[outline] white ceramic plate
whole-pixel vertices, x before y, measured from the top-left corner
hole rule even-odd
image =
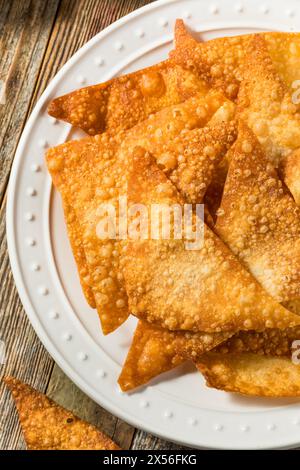
[[[157,62],[165,58],[172,45],[174,20],[181,16],[195,31],[202,31],[205,38],[265,30],[300,30],[300,2],[295,0],[275,1],[244,0],[238,1],[224,0],[213,3],[202,0],[157,1],[121,19],[96,36],[77,52],[60,71],[41,97],[25,128],[17,150],[10,179],[7,212],[7,226],[9,253],[14,276],[23,305],[38,335],[51,355],[68,376],[86,393],[102,406],[131,424],[167,439],[194,447],[227,448],[269,448],[297,446],[300,442],[300,407],[295,400],[272,400],[243,398],[206,388],[201,375],[188,366],[164,375],[143,390],[130,394],[122,394],[117,385],[117,378],[131,341],[135,323],[132,318],[116,332],[106,337],[101,334],[96,312],[88,307],[82,295],[73,258],[68,244],[59,196],[51,189],[51,181],[44,164],[44,150],[49,146],[54,146],[80,134],[64,123],[54,120],[47,115],[46,107],[49,100],[76,88],[104,81],[118,74],[123,74]]]

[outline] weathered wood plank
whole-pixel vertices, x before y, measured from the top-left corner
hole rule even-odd
[[[0,338],[6,343],[7,361],[6,366],[0,366],[0,379],[5,374],[13,374],[21,379],[29,382],[38,388],[44,389],[50,375],[53,364],[52,360],[41,344],[34,332],[24,312],[17,293],[9,266],[6,243],[5,230],[5,191],[9,175],[12,160],[25,120],[43,56],[45,52],[55,18],[59,0],[50,0],[46,2],[40,0],[33,2],[28,1],[8,2],[4,0],[0,2],[0,29],[1,33],[0,46],[0,79],[6,94],[2,94],[0,108],[0,199],[1,203],[0,220]],[[17,417],[11,398],[0,382],[0,448],[7,449],[20,449],[25,447],[20,432]]]
[[[174,443],[166,441],[138,429],[135,434],[131,448],[134,450],[142,450],[140,449],[147,450],[186,450],[189,448],[182,446],[180,446]]]
[[[3,197],[8,178],[13,157],[25,120],[33,91],[52,28],[58,6],[60,0],[39,0],[32,2],[28,0],[11,2],[0,0],[0,29],[1,33],[0,52],[0,78],[5,98],[0,105],[0,195]]]

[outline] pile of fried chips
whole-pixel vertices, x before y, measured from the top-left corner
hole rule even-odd
[[[114,331],[132,314],[139,319],[130,350],[118,380],[122,390],[130,390],[187,361],[192,361],[207,380],[207,385],[223,390],[261,396],[300,396],[300,367],[292,359],[295,355],[295,341],[300,340],[300,147],[300,109],[295,92],[295,81],[300,78],[300,34],[274,32],[222,38],[199,43],[189,32],[180,19],[175,24],[175,48],[164,62],[102,84],[80,89],[53,100],[48,108],[50,114],[86,131],[90,136],[78,141],[71,141],[47,151],[47,165],[55,186],[61,194],[70,241],[77,265],[83,291],[90,306],[97,309],[104,335]],[[111,237],[102,237],[99,228],[103,222],[103,205],[114,207],[117,218],[121,217],[120,198],[126,200],[129,208],[141,204],[150,210],[155,205],[182,208],[189,204],[204,204],[203,243],[198,249],[187,250],[188,236],[131,237],[111,227]],[[190,221],[191,228],[199,224],[199,216],[195,210]],[[170,222],[175,230],[175,214]]]

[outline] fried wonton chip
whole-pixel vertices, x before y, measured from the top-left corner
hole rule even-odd
[[[280,173],[283,179],[290,190],[292,194],[297,205],[300,206],[300,149],[296,149],[288,155],[281,160],[279,168]]]
[[[191,130],[185,130],[176,136],[175,132],[166,143],[166,138],[160,141],[156,141],[150,137],[144,137],[125,140],[124,144],[133,148],[133,144],[143,145],[143,148],[152,152],[159,166],[164,172],[176,187],[186,203],[201,203],[205,193],[214,176],[219,165],[225,155],[236,137],[236,126],[234,121],[209,127],[199,128]]]
[[[119,447],[109,438],[92,425],[78,418],[74,414],[58,405],[46,396],[18,380],[12,377],[5,377],[4,381],[10,390],[14,399],[19,415],[20,422],[28,450],[119,450]]]
[[[262,356],[250,353],[232,354],[224,354],[209,352],[201,357],[197,365],[200,372],[204,375],[207,385],[218,389],[247,395],[273,397],[296,397],[300,396],[300,366],[292,362],[291,358],[285,357],[280,357]]]
[[[168,106],[182,102],[199,92],[207,92],[207,86],[203,80],[191,72],[184,69],[170,60],[167,60],[153,66],[116,78],[104,83],[79,89],[55,99],[50,103],[48,111],[51,116],[64,120],[92,135],[98,134],[108,130],[115,132],[133,127],[137,123],[144,120],[151,114],[155,113]]]
[[[78,243],[81,240],[89,273],[88,280],[94,296],[104,334],[108,334],[125,321],[128,316],[127,298],[122,279],[119,263],[122,250],[123,240],[114,239],[114,233],[110,233],[114,227],[102,227],[102,219],[107,216],[104,204],[116,209],[112,217],[118,216],[118,198],[126,193],[127,189],[126,168],[122,163],[122,157],[117,153],[120,143],[121,135],[114,138],[106,134],[92,138],[88,138],[77,141],[71,141],[49,150],[47,154],[47,164],[54,184],[60,192],[64,201],[73,208],[77,219],[71,228],[71,233],[78,222],[80,226],[75,233],[79,236]],[[84,264],[84,260],[76,260],[79,264],[79,274]],[[106,237],[108,231],[110,238]]]
[[[131,313],[140,318],[171,330],[184,330],[213,332],[258,329],[262,330],[270,324],[282,328],[294,326],[300,323],[300,318],[286,310],[265,293],[257,282],[239,263],[218,237],[204,224],[204,240],[201,248],[197,245],[192,249],[187,249],[186,238],[178,239],[170,233],[170,239],[141,239],[129,240],[124,265],[124,275]],[[175,188],[153,161],[148,153],[139,148],[134,153],[128,187],[128,196],[129,206],[136,203],[143,204],[149,208],[154,204],[177,207],[182,201]]]
[[[292,96],[286,85],[280,78],[275,68],[271,58],[268,52],[266,42],[262,36],[258,35],[254,35],[247,47],[247,54],[244,61],[243,72],[243,81],[241,85],[238,100],[238,116],[245,121],[257,137],[264,149],[268,157],[275,167],[278,167],[280,160],[292,151],[300,147],[300,117],[299,106],[293,103]]]
[[[202,354],[212,349],[229,337],[231,333],[196,333],[180,331],[169,331],[148,323],[148,322],[140,320],[135,331],[134,337],[121,373],[118,382],[123,391],[128,391],[145,384],[155,377],[180,365],[187,359],[198,358]]]
[[[90,285],[90,277],[85,254],[84,249],[82,245],[82,237],[80,225],[78,224],[75,211],[67,202],[63,202],[64,215],[67,227],[68,236],[72,250],[73,254],[77,267],[81,285],[83,292],[88,303],[94,309],[96,306],[94,295],[92,289]]]
[[[222,200],[215,228],[216,232],[266,290],[273,297],[279,302],[285,302],[300,298],[300,211],[290,193],[280,180],[275,169],[269,162],[253,132],[241,121],[239,125],[238,137],[231,155],[230,163]]]
[[[122,275],[119,268],[119,260],[120,242],[116,240],[100,240],[96,235],[96,228],[99,221],[98,208],[104,203],[112,202],[115,207],[118,201],[118,196],[126,195],[126,168],[131,148],[139,143],[152,150],[170,178],[178,185],[188,202],[201,202],[205,190],[211,179],[215,168],[236,136],[236,127],[234,122],[230,121],[234,112],[221,115],[210,128],[192,129],[210,124],[210,120],[227,101],[221,93],[214,91],[207,94],[207,100],[200,94],[179,105],[169,107],[156,114],[155,119],[151,118],[136,126],[128,132],[122,132],[113,137],[109,133],[61,145],[49,151],[47,157],[49,170],[54,183],[62,194],[70,239],[84,291],[91,305],[90,297],[91,291],[96,298],[96,304],[104,332],[109,333],[119,326],[128,316],[127,300],[122,283]],[[108,266],[111,256],[104,253],[104,245],[114,252],[112,265]]]
[[[175,27],[175,50],[170,53],[170,57],[178,64],[194,73],[205,80],[209,86],[222,90],[229,99],[236,99],[241,81],[243,77],[243,62],[249,42],[253,39],[253,35],[243,35],[239,36],[218,38],[205,42],[199,42],[188,32],[182,20],[177,20]],[[289,88],[295,80],[299,79],[300,63],[300,33],[292,33],[270,32],[268,33],[260,33],[259,36],[266,41],[267,50],[274,64],[276,71]]]
[[[274,329],[267,329],[262,332],[249,332],[241,331],[227,340],[215,349],[215,352],[220,352],[225,354],[230,353],[242,353],[249,352],[261,355],[280,356],[286,356],[291,357],[292,351],[294,347],[293,343],[300,340],[300,327],[295,327],[293,328],[288,328],[284,330]]]

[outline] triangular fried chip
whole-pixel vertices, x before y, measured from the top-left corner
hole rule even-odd
[[[202,203],[203,197],[215,174],[217,168],[236,137],[236,127],[234,122],[230,122],[208,127],[198,129],[186,130],[178,135],[173,134],[167,138],[171,139],[166,142],[162,139],[158,142],[146,137],[132,139],[125,139],[125,145],[131,145],[132,149],[134,144],[143,144],[143,148],[152,152],[159,166],[169,178],[176,187],[186,203]]]
[[[300,149],[296,149],[288,155],[281,160],[279,168],[280,174],[291,192],[297,205],[300,206]]]
[[[217,38],[206,42],[199,42],[189,33],[184,24],[183,20],[177,19],[175,27],[175,50],[170,52],[170,57],[178,64],[194,73],[205,80],[209,86],[222,90],[229,99],[236,99],[241,81],[243,77],[243,62],[249,42],[253,39],[252,34],[238,36]],[[266,46],[274,65],[276,71],[289,88],[295,80],[299,79],[300,63],[300,33],[267,32],[257,35],[266,41]]]
[[[257,137],[271,162],[278,168],[280,160],[290,152],[300,147],[300,113],[297,105],[293,103],[291,94],[286,85],[280,78],[269,55],[266,42],[262,36],[258,35],[254,35],[247,47],[247,54],[244,61],[243,72],[243,81],[241,85],[238,100],[238,116],[245,121]]]
[[[98,209],[102,203],[113,202],[115,207],[118,203],[118,196],[126,194],[126,163],[132,147],[141,142],[147,149],[152,149],[158,161],[168,175],[177,185],[189,202],[200,202],[216,167],[235,137],[236,131],[235,123],[230,121],[232,114],[222,115],[219,121],[215,119],[212,128],[194,129],[194,127],[205,126],[227,100],[218,92],[213,91],[207,95],[207,101],[200,95],[181,104],[167,108],[156,114],[154,119],[150,118],[127,132],[113,137],[109,133],[76,141],[67,143],[50,150],[47,155],[48,165],[54,183],[62,194],[69,236],[83,287],[87,297],[92,293],[96,298],[96,303],[104,332],[109,333],[119,326],[128,316],[127,301],[122,282],[122,275],[119,268],[119,256],[117,252],[120,243],[116,240],[98,240],[96,234],[96,227],[99,220]],[[115,254],[112,266],[108,269],[107,263],[112,256],[105,257],[102,247],[108,245]],[[118,183],[119,189],[107,186],[109,182],[113,185]],[[113,279],[109,276],[105,276],[105,270],[113,273]],[[121,176],[122,182],[117,182]],[[223,122],[225,118],[230,122]],[[93,302],[88,298],[89,304]]]
[[[101,209],[105,202],[117,211],[114,215],[118,216],[118,197],[126,194],[127,187],[126,170],[117,151],[120,143],[121,135],[113,138],[106,134],[77,141],[71,141],[49,150],[47,154],[47,162],[54,184],[60,192],[63,198],[74,210],[77,220],[70,230],[79,222],[80,228],[75,233],[80,236],[85,254],[89,275],[90,286],[93,292],[102,327],[104,334],[108,334],[125,321],[128,316],[127,297],[122,281],[119,260],[123,241],[111,238],[102,238],[98,231],[98,225],[107,213],[103,214]],[[83,265],[79,264],[79,274]]]
[[[236,99],[241,79],[240,64],[249,35],[220,38],[204,42],[197,41],[187,30],[184,24],[183,20],[177,19],[175,26],[175,50],[170,52],[170,57],[178,64],[204,79],[210,87],[220,89],[230,99]]]
[[[65,219],[67,227],[68,236],[72,250],[73,254],[77,267],[81,285],[83,292],[88,303],[92,308],[96,307],[94,295],[92,289],[90,285],[90,276],[87,264],[86,257],[82,243],[82,236],[80,226],[77,221],[76,214],[73,208],[68,203],[63,201],[63,206]]]
[[[255,354],[248,353],[240,354],[224,354],[209,352],[201,357],[197,365],[200,372],[204,375],[207,385],[218,389],[247,395],[273,397],[300,397],[300,366],[292,362],[291,358],[283,357],[260,356]]]
[[[119,448],[112,440],[90,424],[80,419],[70,412],[58,405],[46,396],[18,380],[12,377],[5,377],[4,381],[10,390],[14,399],[19,415],[20,422],[28,450],[119,450]]]
[[[230,353],[242,353],[249,352],[262,355],[279,356],[286,356],[291,357],[294,341],[300,340],[300,327],[295,327],[293,328],[288,328],[284,330],[274,329],[267,329],[262,332],[249,332],[241,331],[227,340],[215,349],[215,352],[220,352],[225,354]]]
[[[237,141],[231,154],[230,164],[218,217],[215,227],[216,232],[266,290],[273,297],[279,302],[284,302],[300,298],[300,211],[289,192],[280,180],[274,167],[270,164],[253,132],[242,122],[240,122]]]
[[[48,111],[51,116],[64,120],[92,135],[98,134],[108,130],[115,133],[120,130],[129,129],[152,114],[168,106],[182,102],[199,92],[206,93],[208,87],[202,79],[169,60],[167,60],[153,66],[116,78],[104,83],[79,89],[55,99],[50,103]]]
[[[212,349],[229,337],[231,333],[196,333],[180,331],[171,331],[152,325],[145,321],[139,320],[127,357],[118,380],[119,385],[123,391],[128,391],[145,384],[155,377],[180,365],[187,359],[198,358],[202,354]]]
[[[265,293],[257,282],[239,263],[218,237],[213,234],[209,228],[204,226],[204,246],[196,250],[187,250],[184,239],[149,239],[129,240],[124,265],[124,275],[131,313],[140,318],[171,330],[186,330],[208,332],[263,329],[269,325],[282,328],[294,326],[300,323],[300,318],[286,310]],[[152,204],[163,204],[169,207],[183,202],[172,184],[152,160],[147,152],[137,149],[133,158],[132,169],[129,177],[128,192],[129,205],[138,203],[150,208]]]

